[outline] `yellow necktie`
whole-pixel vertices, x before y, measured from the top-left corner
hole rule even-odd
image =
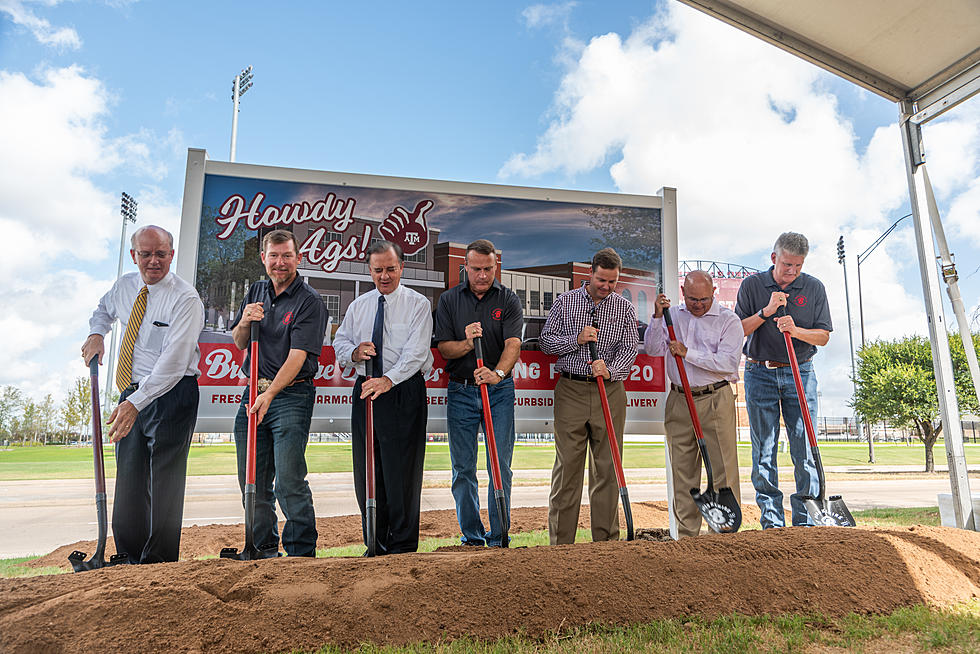
[[[137,338],[146,307],[148,292],[148,288],[144,285],[138,293],[129,318],[118,361],[116,377],[116,386],[121,393],[132,383],[132,358],[135,342]]]

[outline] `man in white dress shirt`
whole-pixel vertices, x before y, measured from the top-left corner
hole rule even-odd
[[[680,538],[696,536],[700,533],[702,517],[690,493],[691,488],[700,488],[702,462],[674,355],[682,357],[712,466],[714,489],[730,487],[740,503],[735,405],[731,384],[738,382],[738,367],[743,339],[741,322],[734,312],[714,300],[715,288],[709,273],[697,269],[686,276],[683,287],[684,303],[671,313],[676,339],[670,342],[662,311],[671,304],[664,294],[658,295],[645,342],[646,352],[653,356],[666,355],[666,370],[672,386],[665,405],[665,428],[669,448],[673,481],[673,505]]]
[[[347,368],[355,367],[359,374],[353,390],[352,415],[353,470],[355,490],[362,517],[362,527],[366,543],[365,502],[365,398],[371,396],[374,406],[374,447],[376,490],[376,545],[378,554],[391,554],[417,551],[418,546],[421,492],[427,415],[427,399],[423,375],[431,369],[433,361],[430,345],[433,331],[432,306],[426,297],[400,284],[404,263],[400,246],[382,240],[368,249],[368,266],[376,288],[355,299],[348,308],[334,341],[337,364]],[[372,359],[372,378],[365,378],[365,361]]]
[[[90,320],[90,335],[82,346],[82,359],[87,363],[96,355],[101,363],[104,352],[104,337],[116,319],[120,320],[124,336],[120,350],[116,382],[121,392],[120,401],[107,420],[112,424],[107,436],[116,446],[117,469],[112,520],[112,530],[117,552],[128,554],[131,563],[152,563],[178,560],[188,452],[198,411],[199,336],[204,324],[204,307],[195,289],[169,271],[174,255],[172,234],[161,228],[147,225],[133,233],[131,255],[140,272],[123,275],[101,299]]]

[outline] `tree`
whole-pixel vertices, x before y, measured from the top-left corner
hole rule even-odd
[[[590,226],[599,233],[597,237],[591,239],[593,246],[598,248],[611,247],[615,249],[622,259],[625,267],[642,269],[659,277],[662,265],[661,238],[661,213],[659,209],[624,207],[607,207],[600,206],[581,209],[589,218]]]
[[[931,346],[929,340],[920,336],[911,336],[895,341],[876,341],[865,346],[858,353],[856,392],[852,405],[866,422],[887,420],[895,424],[913,429],[926,450],[925,472],[935,472],[933,447],[943,428],[940,418]],[[961,339],[956,334],[948,337],[953,365],[956,393],[961,412],[977,411],[978,407]],[[973,334],[974,348],[980,343],[980,335]]]
[[[22,402],[22,394],[20,390],[14,386],[6,385],[0,391],[0,438],[12,438],[15,428],[17,414]]]
[[[64,421],[72,432],[80,437],[84,434],[91,418],[91,382],[89,377],[77,377],[74,382],[62,406],[61,414]]]

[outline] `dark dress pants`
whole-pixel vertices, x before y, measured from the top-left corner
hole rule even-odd
[[[185,489],[187,457],[198,410],[199,394],[197,379],[186,375],[169,391],[141,409],[130,432],[117,443],[115,452],[117,468],[112,516],[112,530],[117,552],[127,554],[133,564],[178,561]],[[120,402],[133,392],[127,391],[122,394]]]
[[[374,446],[377,514],[376,523],[377,551],[380,555],[418,551],[420,509],[427,417],[427,400],[424,380],[420,372],[373,400]],[[353,389],[352,434],[353,470],[355,491],[362,518],[362,530],[366,542],[366,504],[365,401],[359,398],[364,377],[359,377]]]

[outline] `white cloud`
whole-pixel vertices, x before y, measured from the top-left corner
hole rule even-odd
[[[828,73],[688,8],[673,3],[625,37],[614,33],[593,37],[567,65],[545,128],[533,151],[515,154],[500,170],[501,178],[532,178],[555,171],[572,177],[605,166],[622,192],[652,194],[665,185],[678,187],[678,233],[680,258],[708,258],[761,267],[768,266],[768,251],[778,232],[789,230],[804,232],[812,242],[806,270],[825,281],[837,330],[818,361],[825,407],[846,416],[845,400],[850,396],[850,362],[842,270],[836,259],[836,238],[845,235],[855,340],[860,340],[855,257],[898,217],[908,199],[898,124],[878,127],[862,153],[852,126],[828,88]],[[926,330],[910,219],[883,244],[861,269],[866,330],[870,338],[892,338]],[[941,199],[949,202],[948,224],[980,243],[980,181],[977,170],[979,114],[971,110],[927,128],[926,139],[931,172]]]
[[[577,6],[577,2],[572,1],[563,3],[551,4],[537,4],[531,5],[523,10],[522,15],[528,28],[537,28],[545,26],[556,25],[567,27],[567,22],[572,9]]]
[[[45,19],[38,17],[28,5],[39,3],[35,2],[16,0],[0,0],[0,12],[6,13],[15,24],[20,25],[28,29],[40,44],[65,49],[77,49],[81,47],[82,41],[75,29],[67,27],[54,27]],[[49,6],[58,4],[58,0],[45,0],[42,4]]]
[[[37,81],[21,73],[0,71],[0,171],[0,230],[6,237],[10,254],[0,259],[0,304],[5,310],[0,325],[6,345],[0,353],[0,384],[15,384],[38,399],[50,391],[59,401],[72,378],[86,374],[77,352],[88,331],[88,318],[101,295],[108,289],[112,281],[98,276],[115,273],[120,224],[118,193],[101,188],[97,180],[120,170],[147,179],[159,179],[167,173],[154,149],[155,136],[147,131],[111,138],[107,129],[112,103],[104,84],[78,67],[42,70]],[[139,203],[138,224],[159,224],[175,232],[179,217],[178,207],[156,187],[147,187],[135,194]],[[101,273],[85,272],[103,261]]]

